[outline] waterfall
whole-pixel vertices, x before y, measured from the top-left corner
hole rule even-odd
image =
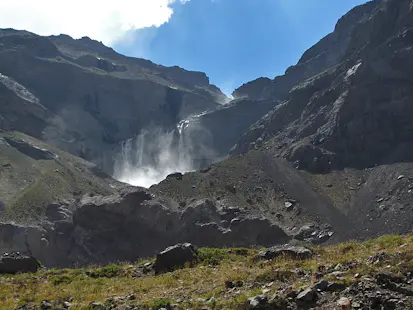
[[[180,121],[173,130],[166,132],[160,129],[144,130],[137,136],[122,143],[120,153],[115,160],[114,171],[114,177],[120,181],[136,186],[147,187],[156,184],[165,179],[167,175],[177,172],[183,173],[195,170],[202,166],[203,157],[213,158],[213,152],[211,148],[211,138],[207,130],[200,127],[197,121],[200,115],[196,115],[187,119]]]

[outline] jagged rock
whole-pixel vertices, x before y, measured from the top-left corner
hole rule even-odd
[[[315,244],[320,244],[328,240],[334,233],[331,229],[321,228],[319,226],[311,224],[312,225],[305,225],[301,227],[297,233],[293,235],[293,238],[299,240],[304,241]]]
[[[174,246],[169,247],[164,250],[157,255],[154,267],[155,273],[159,274],[160,273],[165,272],[172,271],[176,268],[182,267],[186,264],[196,261],[198,258],[197,248],[188,242],[184,244],[178,244]]]
[[[413,288],[412,286],[407,284],[404,277],[399,276],[388,272],[380,272],[375,275],[377,282],[377,283],[383,287],[387,288],[390,290],[409,296],[413,296]]]
[[[43,310],[52,309],[52,307],[53,307],[51,303],[47,301],[42,301],[40,305],[40,308]]]
[[[342,283],[341,283],[332,282],[328,284],[326,290],[331,292],[340,291],[344,290],[346,287],[346,285]]]
[[[42,149],[26,141],[18,139],[9,138],[5,138],[5,139],[10,145],[26,155],[36,160],[52,160],[57,158],[57,155],[51,151],[44,149]]]
[[[328,285],[329,285],[329,281],[325,280],[322,280],[320,281],[313,286],[313,289],[316,290],[325,291],[323,290],[327,289]]]
[[[11,253],[3,253],[0,257],[0,273],[12,274],[19,273],[36,272],[40,266],[39,262],[33,257],[24,255],[17,252]]]
[[[296,298],[297,301],[306,303],[311,302],[317,299],[317,293],[312,288],[308,288],[299,293]]]
[[[313,254],[311,250],[303,247],[297,246],[284,245],[280,246],[275,246],[268,249],[269,250],[260,251],[257,256],[258,258],[263,259],[269,260],[272,259],[282,256],[283,257],[290,257],[294,259],[306,259],[310,258]]]
[[[254,297],[248,298],[248,302],[247,309],[265,309],[265,308],[268,304],[268,297],[265,295],[259,295]]]

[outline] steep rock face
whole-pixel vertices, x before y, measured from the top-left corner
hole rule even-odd
[[[335,168],[350,166],[357,167],[368,167],[378,164],[409,160],[412,146],[411,111],[412,92],[411,67],[413,13],[409,1],[375,1],[366,6],[375,8],[371,14],[361,18],[352,29],[344,57],[342,61],[302,82],[298,82],[290,91],[285,101],[253,126],[239,141],[235,153],[245,153],[258,139],[268,142],[269,149],[295,163],[297,167],[316,172],[325,172]],[[337,25],[337,29],[343,28],[361,8],[356,8],[354,12],[348,14],[346,18]],[[303,56],[304,60],[317,52],[319,48],[313,48],[313,52]]]
[[[105,167],[111,168],[111,149],[119,142],[130,138],[138,134],[142,128],[152,126],[168,129],[187,116],[217,107],[226,98],[219,89],[212,85],[204,73],[190,72],[177,67],[168,68],[154,64],[148,61],[125,57],[95,41],[86,38],[74,40],[67,36],[51,37],[42,37],[29,33],[9,29],[0,31],[0,80],[5,87],[1,88],[0,96],[5,97],[12,90],[19,98],[37,106],[37,110],[33,112],[33,117],[28,117],[22,109],[13,114],[15,121],[4,121],[3,129],[24,131],[32,135],[37,135],[53,145]],[[2,113],[11,113],[14,108]],[[4,101],[11,102],[8,96]],[[106,159],[103,153],[107,153]]]
[[[196,158],[202,158],[205,163],[210,163],[220,158],[227,156],[230,150],[236,143],[242,134],[247,131],[249,127],[257,121],[275,106],[277,105],[278,101],[256,101],[248,99],[238,99],[232,101],[228,104],[213,110],[188,119],[187,122],[181,123],[184,134],[188,134],[193,144],[193,149],[198,149]]]
[[[0,128],[4,130],[9,130],[18,129],[22,132],[37,137],[42,137],[42,131],[47,125],[47,120],[53,116],[45,107],[41,105],[38,99],[22,85],[11,78],[0,73]]]
[[[239,96],[257,99],[266,99],[275,98],[282,100],[287,96],[290,89],[298,83],[335,65],[341,61],[346,54],[347,49],[350,47],[350,43],[353,31],[358,31],[357,27],[358,23],[364,22],[377,7],[380,4],[381,0],[369,2],[355,8],[341,18],[338,22],[333,33],[329,34],[312,47],[305,52],[297,64],[288,68],[283,76],[277,76],[272,81],[265,78],[260,78],[245,84],[234,91],[234,96]]]

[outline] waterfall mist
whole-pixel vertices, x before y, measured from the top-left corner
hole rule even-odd
[[[136,137],[128,140],[122,143],[121,150],[115,161],[114,172],[114,177],[120,181],[136,186],[147,187],[158,183],[166,178],[169,174],[177,172],[183,173],[195,170],[212,161],[215,157],[212,148],[212,138],[208,131],[200,127],[195,120],[200,116],[193,117],[179,122],[174,130],[170,131],[166,131],[159,129],[144,130]]]

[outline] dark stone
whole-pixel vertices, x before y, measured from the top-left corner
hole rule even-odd
[[[242,287],[243,285],[243,281],[237,281],[233,282],[233,281],[228,280],[226,281],[225,282],[225,287],[229,289],[232,288],[238,287]]]
[[[43,310],[52,309],[52,304],[47,301],[42,301],[40,305],[40,308]]]
[[[258,254],[258,258],[268,260],[276,258],[281,256],[282,257],[289,257],[295,259],[306,259],[311,258],[312,254],[314,253],[310,250],[306,248],[298,246],[282,245],[280,246],[275,246],[270,248],[266,250],[260,251]]]
[[[325,280],[322,280],[320,281],[313,286],[313,289],[316,290],[325,291],[329,284],[329,281]]]
[[[23,273],[32,273],[36,272],[40,266],[39,262],[33,257],[24,255],[17,252],[11,253],[3,253],[0,257],[0,273],[8,274]]]
[[[297,295],[296,299],[297,301],[306,303],[311,302],[317,299],[317,293],[311,288],[309,288],[302,291]]]
[[[346,285],[341,283],[331,282],[333,283],[329,283],[327,287],[327,290],[331,292],[340,291],[344,290],[346,287]]]
[[[185,243],[183,244],[178,244],[174,246],[169,247],[164,250],[157,255],[154,267],[155,273],[157,274],[165,272],[172,271],[177,268],[183,267],[185,264],[197,261],[198,257],[197,248],[193,245],[189,243]]]

